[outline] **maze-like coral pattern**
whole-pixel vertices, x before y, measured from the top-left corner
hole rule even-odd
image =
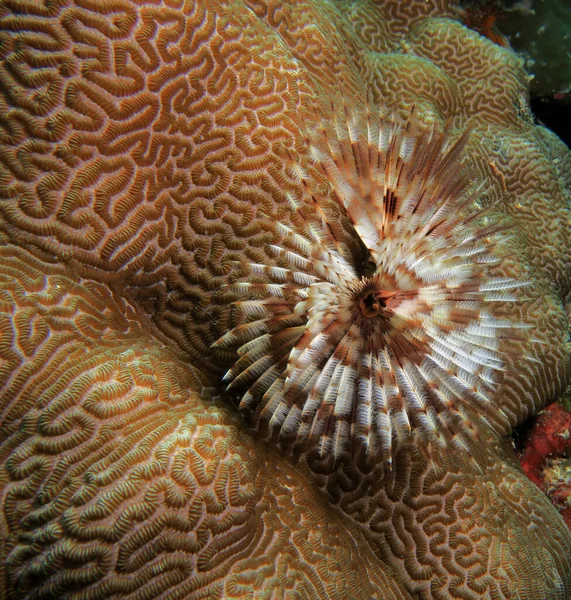
[[[451,599],[504,598],[565,600],[571,590],[571,538],[557,514],[510,463],[510,452],[489,439],[481,457],[419,455],[405,447],[390,474],[364,463],[329,465],[311,459],[296,465],[255,440],[205,392],[233,357],[209,349],[232,320],[232,295],[219,287],[240,277],[241,261],[270,262],[265,246],[277,237],[273,221],[291,222],[286,196],[300,185],[283,171],[283,148],[303,154],[303,115],[342,95],[358,107],[368,100],[405,114],[414,105],[419,118],[473,129],[466,160],[475,166],[483,183],[482,203],[494,204],[494,217],[513,229],[513,257],[504,262],[504,273],[532,281],[524,302],[505,307],[509,314],[534,325],[527,350],[532,360],[511,364],[497,395],[514,425],[536,411],[569,384],[569,322],[563,306],[571,286],[571,158],[558,141],[532,123],[527,107],[525,74],[514,55],[460,26],[444,0],[417,1],[136,0],[0,0],[0,231],[0,383],[1,531],[9,598],[318,598]]]
[[[552,508],[545,496],[537,493],[537,488],[514,467],[497,459],[497,454],[481,447],[472,460],[456,453],[432,454],[429,459],[408,448],[396,454],[392,472],[388,473],[379,467],[371,467],[365,462],[326,469],[322,464],[317,480],[328,494],[330,502],[351,518],[380,549],[380,555],[397,568],[406,588],[421,598],[458,598],[474,600],[482,598],[565,598],[565,584],[559,574],[568,572],[571,567],[569,532],[563,523],[549,517],[552,537],[546,538],[540,533]],[[493,447],[495,442],[487,440],[488,448]]]
[[[370,595],[381,593],[395,599],[407,598],[376,564],[370,550],[353,552],[361,534],[349,534],[305,480],[270,448],[262,458],[252,452],[252,441],[237,430],[238,422],[200,393],[204,381],[193,369],[177,361],[171,352],[145,334],[135,312],[103,286],[65,275],[61,267],[31,257],[24,251],[7,246],[1,248],[0,294],[3,316],[3,356],[1,380],[5,400],[0,450],[9,482],[3,490],[2,503],[8,529],[19,536],[5,536],[10,598],[81,598],[86,591],[91,598],[157,598],[168,592],[172,598],[240,598],[275,594],[279,597],[346,597],[355,586]]]
[[[218,312],[210,292],[224,281],[233,261],[245,255],[260,258],[270,237],[254,221],[256,210],[283,198],[280,164],[272,148],[278,143],[291,145],[295,129],[291,119],[308,87],[300,76],[298,64],[261,25],[235,11],[228,16],[221,5],[215,13],[199,3],[170,4],[92,2],[46,5],[41,10],[32,3],[5,3],[2,11],[0,80],[4,92],[0,105],[0,137],[3,147],[0,178],[2,209],[7,224],[64,261],[78,262],[83,270],[106,282],[119,280],[138,290],[140,299],[170,338],[175,338],[197,360],[202,360],[213,339],[212,324]]]

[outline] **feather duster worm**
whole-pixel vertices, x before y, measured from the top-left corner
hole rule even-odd
[[[314,179],[290,156],[287,167],[295,173],[304,192],[289,199],[302,227],[278,224],[282,242],[270,247],[278,265],[251,264],[244,267],[249,280],[229,286],[245,299],[236,302],[242,322],[217,341],[216,347],[237,348],[238,360],[224,376],[229,388],[241,392],[240,408],[251,413],[254,424],[283,446],[317,450],[320,456],[339,455],[359,445],[370,455],[381,456],[389,462],[398,445],[415,438],[466,448],[483,421],[501,434],[509,431],[509,419],[489,397],[503,367],[501,339],[514,337],[523,326],[494,316],[493,303],[512,301],[521,282],[491,275],[491,268],[500,262],[498,248],[503,228],[491,224],[477,204],[477,193],[461,160],[468,133],[453,142],[447,129],[421,128],[412,117],[406,123],[370,112],[359,120],[344,109],[335,113],[331,122],[319,121],[307,136],[310,161],[330,183],[329,195],[318,189]],[[363,247],[369,259],[361,262],[332,224],[331,203],[347,220],[354,245]]]

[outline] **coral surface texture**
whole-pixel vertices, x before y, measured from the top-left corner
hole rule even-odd
[[[552,133],[534,124],[527,104],[528,79],[516,54],[464,27],[444,0],[0,0],[0,594],[6,600],[206,599],[567,600],[571,597],[571,532],[545,494],[524,475],[511,446],[512,429],[561,396],[570,383],[571,153]]]

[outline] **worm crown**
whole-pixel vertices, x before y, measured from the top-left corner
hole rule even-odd
[[[345,109],[335,112],[330,122],[318,121],[306,138],[311,168],[303,169],[292,155],[287,166],[299,181],[300,194],[289,198],[300,228],[276,223],[281,242],[269,248],[276,260],[274,265],[254,264],[242,265],[248,280],[229,286],[243,298],[236,302],[241,322],[215,343],[217,347],[237,348],[238,359],[225,376],[228,387],[241,393],[240,408],[249,413],[254,425],[283,446],[317,450],[322,457],[331,454],[336,458],[360,445],[369,453],[389,462],[399,444],[419,440],[467,448],[482,424],[501,434],[509,431],[510,421],[490,395],[504,366],[502,341],[521,337],[524,325],[494,316],[495,304],[513,300],[521,282],[492,275],[492,268],[500,263],[502,228],[490,223],[485,210],[476,207],[478,190],[471,183],[471,174],[461,162],[469,133],[452,140],[449,130],[419,126],[413,117],[404,122],[369,111],[358,118]],[[332,226],[331,205],[345,221],[351,244]],[[329,194],[321,191],[308,171],[316,168],[329,183]],[[361,248],[366,259],[357,259],[355,248]]]

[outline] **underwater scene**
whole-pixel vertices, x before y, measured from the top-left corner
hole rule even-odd
[[[571,3],[567,0],[0,0],[0,600],[571,600]]]

